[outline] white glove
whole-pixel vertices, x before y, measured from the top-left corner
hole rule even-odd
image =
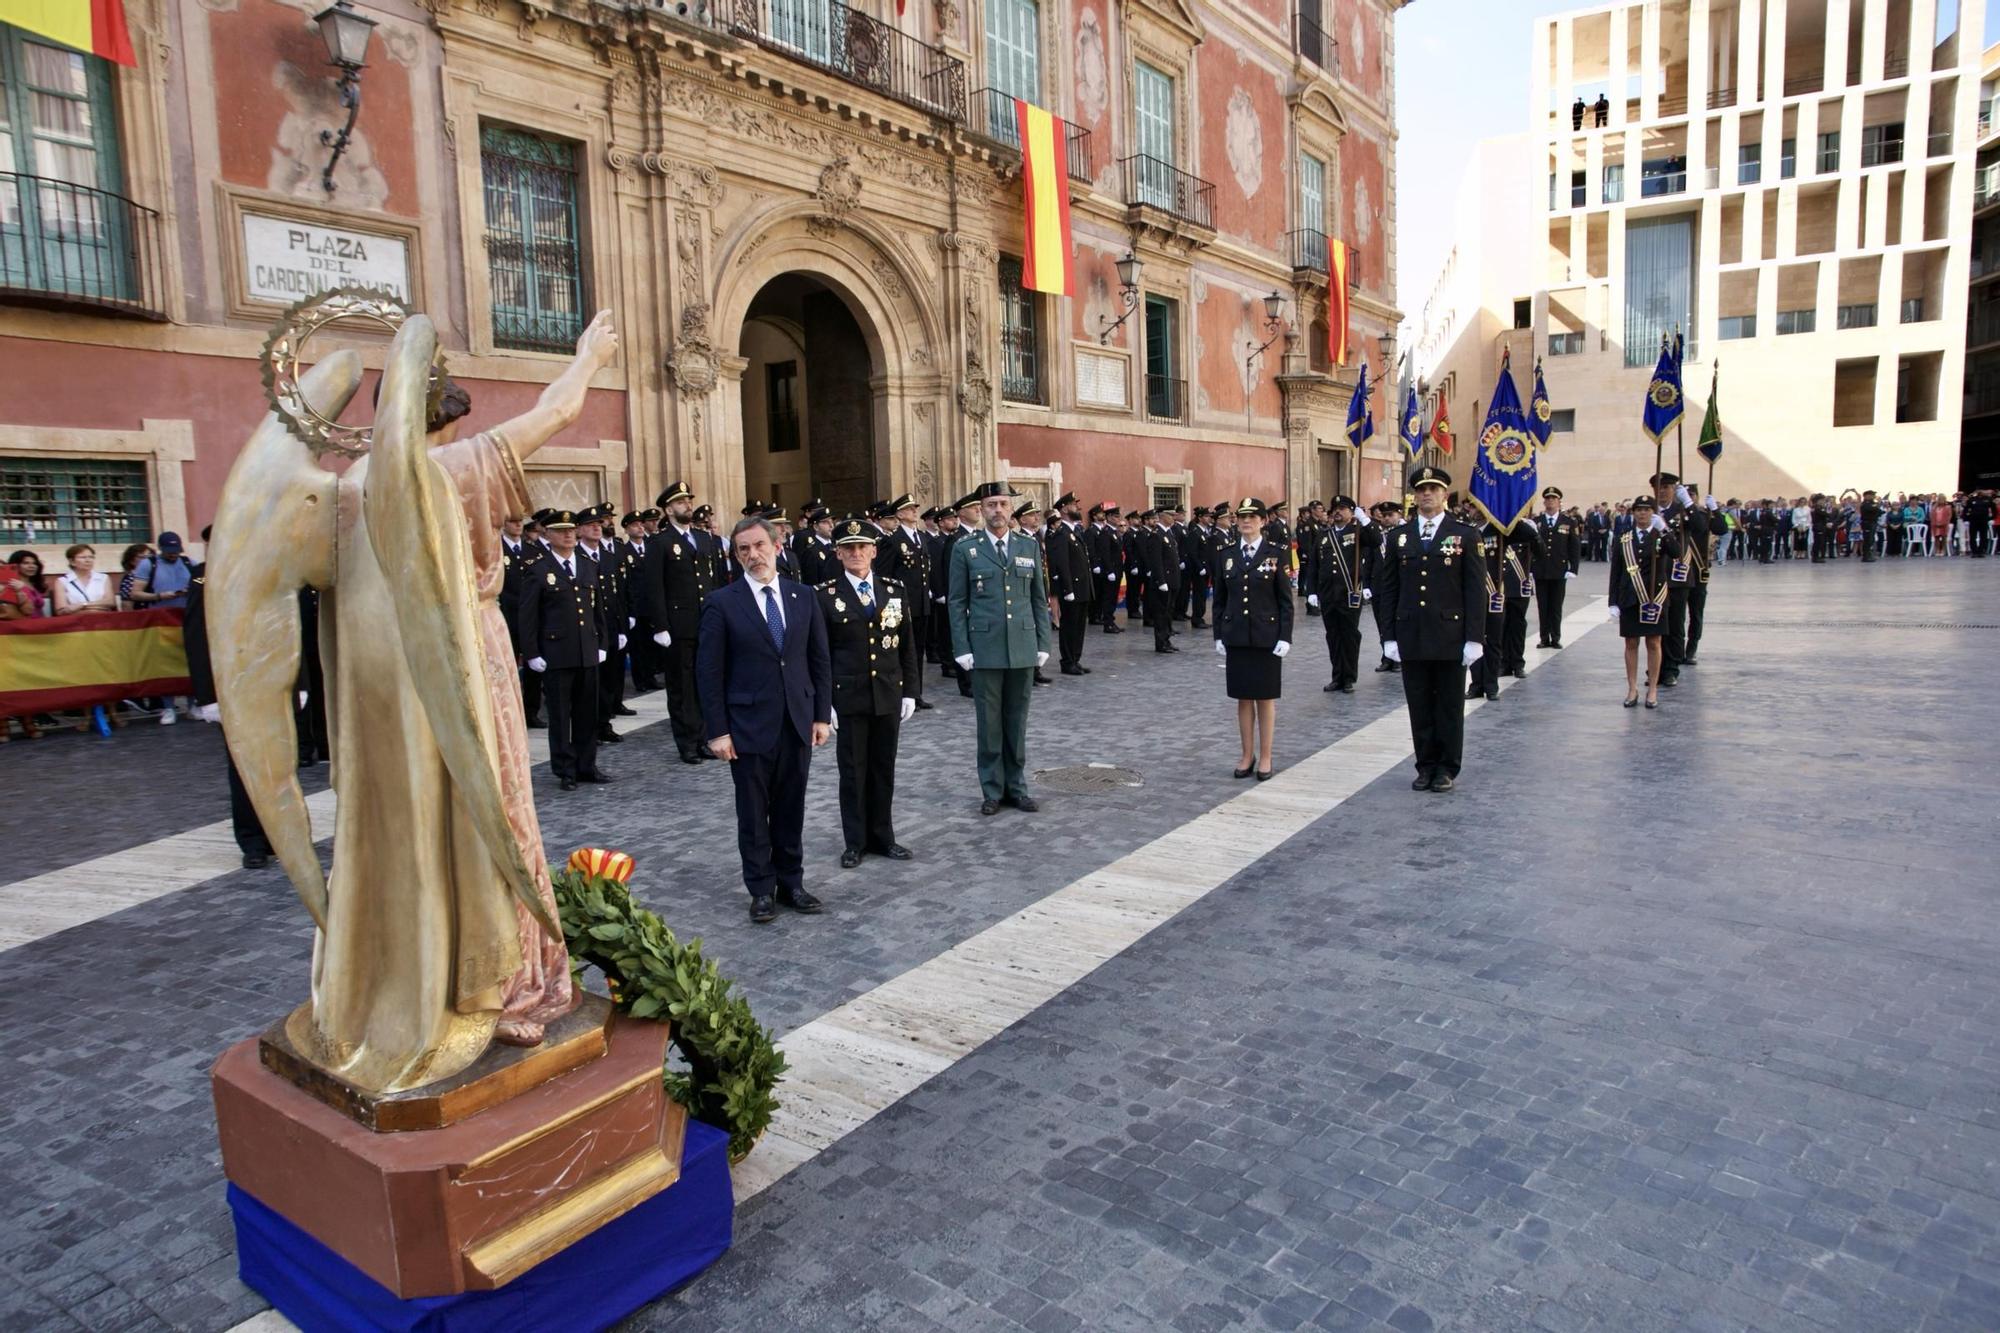
[[[671,634],[667,631],[663,630],[655,633],[652,637],[654,642],[661,647],[667,647],[671,645]]]
[[[547,665],[544,658],[537,656],[528,660],[527,665],[531,671],[538,673],[542,673],[546,671]]]
[[[1075,602],[1075,597],[1074,593],[1064,594],[1061,600],[1065,602]]]
[[[1038,652],[1036,656],[1036,665],[1037,669],[1044,666],[1049,657],[1049,653],[1045,652]]]
[[[1618,622],[1621,618],[1621,608],[1615,604],[1613,604],[1608,607],[1610,621],[1614,623]]]
[[[1092,571],[1093,574],[1101,574],[1102,572],[1101,567],[1093,566]]]
[[[1307,603],[1309,607],[1317,608],[1320,604],[1320,600],[1317,594],[1310,594],[1307,598]]]
[[[1362,592],[1363,603],[1372,601],[1372,588],[1364,588]]]
[[[1572,580],[1577,576],[1576,571],[1566,571],[1564,577],[1565,581]]]
[[[621,650],[625,649],[627,645],[627,637],[624,633],[617,634],[617,648]]]
[[[1684,506],[1692,506],[1692,498],[1685,485],[1677,484],[1674,491],[1676,502]]]
[[[1163,591],[1167,591],[1169,585],[1165,583],[1160,583],[1156,585],[1156,590]]]
[[[301,690],[296,693],[297,704],[298,710],[304,710],[307,706],[309,698],[309,692]]]
[[[1287,641],[1280,640],[1275,643],[1271,654],[1276,658],[1281,659],[1287,655],[1290,650],[1291,644]]]
[[[909,697],[905,697],[901,700],[899,722],[906,722],[910,720],[916,710],[916,699]]]
[[[1382,654],[1389,661],[1398,663],[1402,662],[1399,646],[1396,641],[1385,641],[1382,645]]]
[[[207,723],[220,723],[220,713],[219,704],[207,704],[205,705],[197,705],[194,711],[195,716],[200,720]]]
[[[1479,661],[1483,656],[1483,643],[1469,641],[1464,646],[1462,654],[1462,665],[1469,668]]]
[[[632,617],[628,617],[628,629],[635,628],[636,626],[636,619]]]
[[[1216,655],[1226,657],[1227,653],[1227,646],[1222,640],[1218,639],[1215,642]]]
[[[938,596],[933,598],[936,603],[941,604],[945,603],[946,597],[942,596]]]
[[[838,731],[839,723],[837,709],[829,708],[829,725],[831,730]]]
[[[600,649],[597,652],[597,661],[600,665],[605,662],[608,655],[606,650]]]
[[[966,654],[957,657],[954,659],[957,665],[963,670],[969,670],[973,669],[974,663],[974,654]]]

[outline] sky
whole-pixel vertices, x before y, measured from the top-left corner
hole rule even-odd
[[[1414,0],[1397,17],[1397,148],[1398,302],[1408,318],[1419,312],[1451,245],[1453,205],[1471,150],[1480,139],[1527,130],[1532,19],[1596,5],[1599,0]],[[2000,32],[2000,0],[1984,0],[1987,41]]]

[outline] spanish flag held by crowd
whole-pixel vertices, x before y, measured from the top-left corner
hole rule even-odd
[[[136,66],[137,61],[126,24],[123,0],[0,0],[0,22],[74,49],[127,66]]]

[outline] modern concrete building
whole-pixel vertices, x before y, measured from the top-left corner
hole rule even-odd
[[[1469,443],[1507,346],[1525,402],[1536,354],[1542,355],[1557,420],[1541,473],[1582,503],[1634,494],[1651,468],[1654,447],[1640,429],[1640,408],[1665,333],[1685,330],[1686,453],[1693,478],[1706,475],[1693,447],[1718,359],[1726,452],[1715,481],[1724,496],[1789,496],[1848,487],[1948,490],[1959,483],[1960,405],[1981,66],[1978,6],[1957,17],[1931,0],[1653,0],[1602,6],[1538,20],[1531,31],[1530,134],[1504,148],[1531,185],[1525,211],[1473,209],[1487,230],[1477,252],[1499,268],[1493,279],[1441,281],[1414,334],[1425,381],[1446,388],[1454,422]],[[1473,176],[1509,173],[1482,152]]]
[[[1987,48],[1982,58],[1978,101],[1970,265],[1971,286],[1967,309],[1961,469],[1962,486],[1992,488],[2000,485],[2000,123],[2000,43]]]
[[[930,505],[997,475],[1044,499],[1066,490],[1127,504],[1394,489],[1394,442],[1346,450],[1341,428],[1352,373],[1325,366],[1328,237],[1345,237],[1356,253],[1353,333],[1364,346],[1395,328],[1393,17],[1405,0],[852,0],[364,0],[358,118],[337,166],[328,142],[347,117],[320,24],[353,23],[326,0],[121,0],[140,59],[121,68],[0,24],[0,546],[117,545],[168,529],[198,533],[262,407],[257,362],[267,329],[291,300],[337,280],[391,286],[435,321],[480,427],[521,409],[559,371],[590,312],[611,309],[623,338],[574,431],[535,458],[529,481],[540,503],[639,505],[677,478],[731,515],[746,498],[851,507],[908,490]],[[1046,105],[1065,126],[1078,282],[1071,298],[1022,290],[1023,198],[1012,99]],[[379,366],[382,340],[362,334],[365,360]]]

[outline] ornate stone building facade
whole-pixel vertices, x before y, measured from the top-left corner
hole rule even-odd
[[[14,161],[0,161],[0,205],[14,198],[28,241],[0,263],[0,542],[44,546],[200,527],[260,407],[256,363],[266,329],[290,299],[336,279],[391,286],[436,320],[482,424],[531,402],[592,310],[612,309],[624,336],[620,364],[604,372],[574,433],[537,457],[534,483],[547,501],[641,503],[674,478],[731,512],[747,498],[854,505],[902,490],[939,503],[996,474],[1032,494],[1137,500],[1394,493],[1400,478],[1389,432],[1363,456],[1343,447],[1350,369],[1325,366],[1327,236],[1354,247],[1354,342],[1369,351],[1394,327],[1393,12],[1403,0],[1314,0],[1299,14],[1272,0],[1220,7],[1174,0],[928,0],[850,8],[836,0],[690,0],[631,6],[579,0],[438,0],[378,4],[352,143],[327,178],[328,137],[346,119],[309,0],[125,0],[141,64],[120,70],[1,28],[7,87],[26,90]],[[1011,106],[1019,95],[1061,116],[1072,192],[1076,296],[1049,298],[1019,288],[1024,206]],[[86,113],[40,121],[44,87]],[[1136,283],[1122,285],[1118,260],[1137,260]]]

